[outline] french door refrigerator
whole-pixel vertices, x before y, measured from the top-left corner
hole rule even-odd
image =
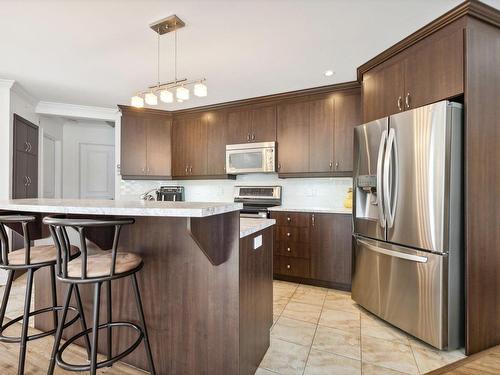
[[[455,349],[463,344],[463,305],[462,176],[462,104],[442,101],[355,127],[354,160],[354,227],[355,261],[352,286],[352,297],[358,304],[392,324],[439,349]]]

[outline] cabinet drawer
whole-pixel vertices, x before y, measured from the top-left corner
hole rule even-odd
[[[282,212],[279,213],[274,211],[271,215],[272,218],[276,219],[278,226],[286,226],[305,227],[309,227],[310,219],[310,214],[304,213]]]
[[[276,250],[277,254],[285,256],[304,258],[309,258],[310,256],[309,244],[305,243],[296,242],[290,241],[282,241],[277,243]]]
[[[300,227],[284,226],[277,226],[277,241],[284,242],[282,241],[289,242],[294,242],[309,243],[309,228]]]
[[[310,278],[310,267],[309,260],[307,259],[289,257],[283,256],[279,256],[279,274],[293,276],[297,277]]]

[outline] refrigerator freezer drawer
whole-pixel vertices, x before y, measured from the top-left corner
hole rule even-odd
[[[353,276],[352,291],[352,298],[360,305],[383,319],[416,337],[440,349],[447,347],[447,315],[446,290],[447,256],[433,254],[362,238],[356,238],[355,271]]]

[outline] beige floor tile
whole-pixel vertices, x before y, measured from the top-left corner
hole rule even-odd
[[[279,319],[280,315],[278,314],[273,314],[273,323],[274,323]]]
[[[304,284],[300,284],[297,289],[297,291],[302,292],[309,292],[321,294],[327,294],[329,289],[321,287],[319,287],[311,285]]]
[[[391,369],[409,374],[418,374],[419,372],[410,346],[395,341],[391,341],[367,336],[362,336],[361,341],[362,357],[363,361]]]
[[[318,326],[313,342],[312,348],[337,354],[359,360],[361,359],[360,339],[359,335],[348,334],[347,332],[323,326]]]
[[[331,375],[335,374],[350,375],[361,375],[361,361],[348,358],[330,353],[312,349],[309,355],[305,370],[303,375]]]
[[[255,373],[254,375],[276,375],[277,373],[259,367]]]
[[[442,351],[432,347],[416,339],[409,339],[410,347],[411,347],[418,367],[421,373],[425,373],[436,369],[457,361],[466,357],[462,350]]]
[[[285,307],[289,301],[289,299],[287,298],[282,298],[278,300],[273,302],[273,314],[281,314]]]
[[[297,289],[293,295],[291,299],[296,302],[299,302],[313,305],[322,306],[324,302],[327,292],[321,288],[311,287],[300,285]]]
[[[286,318],[281,316],[273,327],[271,333],[271,337],[281,339],[301,345],[310,346],[313,340],[316,329],[316,324],[309,323],[292,319]]]
[[[298,375],[302,374],[305,367],[306,360],[309,352],[309,347],[295,344],[285,341],[277,339],[271,339],[271,344],[261,363],[260,367],[276,372],[283,375]]]
[[[350,312],[339,310],[335,310],[323,309],[322,313],[320,317],[319,324],[344,331],[356,335],[360,335],[360,312]]]
[[[363,362],[362,365],[362,371],[363,375],[404,375],[404,373],[386,368]]]
[[[358,312],[361,310],[356,303],[350,298],[346,298],[342,296],[339,296],[335,294],[327,294],[324,304],[324,308],[331,309],[341,310],[353,312]]]
[[[361,313],[361,336],[368,336],[387,340],[396,341],[404,344],[408,344],[408,337],[406,333],[399,329],[393,326],[379,318],[371,314],[365,313]]]
[[[291,300],[286,306],[281,315],[290,318],[304,321],[317,324],[322,310],[321,306],[314,305],[297,302]]]

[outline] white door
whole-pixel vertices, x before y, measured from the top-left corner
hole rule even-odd
[[[96,144],[80,143],[80,198],[85,199],[114,199],[114,185],[115,181],[114,164],[114,145],[102,145]]]
[[[42,194],[43,198],[55,198],[56,192],[56,144],[55,140],[45,134],[43,137],[43,178],[43,189]]]

